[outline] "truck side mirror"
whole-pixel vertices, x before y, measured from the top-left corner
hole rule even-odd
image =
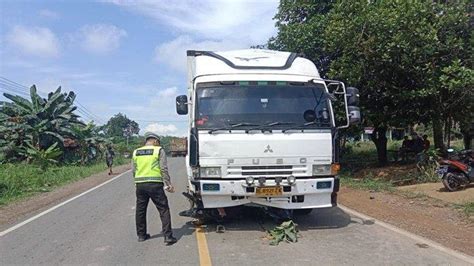
[[[179,115],[184,115],[188,114],[188,103],[187,96],[185,95],[181,95],[176,97],[176,110]]]
[[[358,106],[359,104],[359,90],[356,88],[352,87],[349,87],[346,89],[346,93],[347,101],[348,106]]]
[[[361,121],[361,117],[360,108],[356,106],[348,106],[349,118],[349,123],[350,125],[359,124]]]

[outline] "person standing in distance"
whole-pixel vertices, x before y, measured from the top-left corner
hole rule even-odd
[[[108,169],[109,167],[109,171],[108,175],[112,175],[113,173],[112,166],[113,168],[113,160],[115,156],[115,152],[113,151],[112,146],[111,144],[108,144],[105,153],[106,162]]]
[[[133,153],[132,165],[134,180],[136,187],[136,229],[139,243],[146,240],[151,237],[147,232],[147,223],[146,216],[149,199],[152,200],[159,212],[162,225],[162,232],[164,235],[164,241],[167,245],[171,245],[177,242],[177,239],[173,237],[170,212],[167,197],[164,191],[174,192],[174,188],[171,184],[170,177],[168,172],[166,155],[160,144],[159,136],[153,133],[147,132],[145,135],[145,146],[136,149]]]

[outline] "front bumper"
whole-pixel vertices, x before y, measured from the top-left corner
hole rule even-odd
[[[248,186],[244,180],[200,180],[192,181],[191,184],[196,195],[200,196],[204,208],[219,208],[243,205],[256,205],[288,209],[326,208],[335,206],[337,203],[337,193],[339,190],[339,177],[325,177],[319,178],[297,179],[294,185],[290,185],[284,181],[280,184],[283,188],[283,194],[278,196],[257,196],[255,190],[249,189],[257,186]],[[317,182],[330,182],[331,185],[324,188],[318,188]],[[267,180],[264,186],[277,186],[274,180]],[[217,190],[208,190],[209,187],[219,188]]]

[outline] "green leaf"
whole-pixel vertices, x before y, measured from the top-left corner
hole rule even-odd
[[[9,99],[13,101],[16,105],[17,106],[21,108],[25,111],[27,111],[27,112],[32,110],[32,104],[26,99],[20,96],[4,93],[4,96]]]
[[[268,232],[272,239],[270,242],[270,245],[277,245],[282,241],[293,242],[297,242],[297,232],[296,225],[292,220],[284,222],[283,223],[278,226],[277,226],[272,230],[268,231]]]
[[[64,137],[59,134],[55,132],[47,131],[46,131],[42,133],[47,134],[55,137],[62,142],[64,141]]]

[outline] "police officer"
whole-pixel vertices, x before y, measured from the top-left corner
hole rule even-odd
[[[160,146],[159,136],[153,133],[147,132],[145,135],[146,144],[142,147],[137,149],[133,152],[133,174],[136,187],[136,227],[139,243],[146,240],[151,237],[147,232],[147,224],[146,215],[149,199],[152,200],[159,212],[162,225],[162,232],[164,235],[164,242],[169,245],[176,243],[178,241],[173,236],[172,232],[170,212],[167,198],[164,191],[174,192],[174,189],[170,181],[170,177],[168,173],[166,155],[164,150]]]

